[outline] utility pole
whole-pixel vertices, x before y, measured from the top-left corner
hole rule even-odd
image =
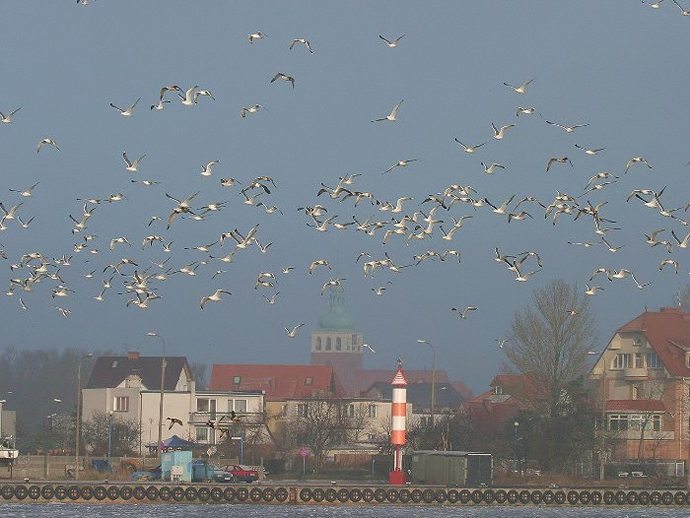
[[[606,397],[606,381],[605,383],[606,372],[605,363],[602,361],[601,390],[601,399],[600,436],[599,472],[599,479],[604,481],[605,475],[605,445],[606,423],[606,413],[605,409]]]
[[[81,368],[83,360],[93,357],[93,353],[89,352],[80,357],[78,363],[77,382],[77,392],[75,434],[76,432],[75,443],[75,471],[74,475],[76,480],[79,480],[79,469],[80,441],[81,409]]]
[[[158,456],[160,457],[162,450],[162,428],[163,420],[164,398],[164,387],[166,363],[166,343],[164,338],[156,332],[148,332],[147,336],[160,338],[163,349],[163,355],[161,359],[161,370],[160,393],[159,409],[158,432]]]

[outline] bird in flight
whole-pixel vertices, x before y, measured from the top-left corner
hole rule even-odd
[[[283,327],[289,339],[290,338],[295,338],[298,330],[298,329],[306,324],[302,323],[301,323],[289,329],[287,327]]]
[[[363,342],[362,347],[368,349],[373,353],[377,353],[376,352],[369,344],[365,343],[364,344]]]
[[[402,34],[402,35],[398,37],[393,40],[390,40],[379,34],[379,38],[384,41],[389,48],[396,48],[398,45],[400,41],[405,35],[406,34]]]
[[[253,44],[253,41],[261,39],[268,36],[260,31],[256,31],[258,32],[250,33],[247,38],[250,44]]]
[[[205,305],[210,301],[215,302],[220,302],[222,294],[226,294],[231,295],[230,291],[222,289],[217,289],[214,293],[208,296],[202,297],[200,303],[200,309],[203,310]]]
[[[126,170],[130,172],[137,172],[139,165],[140,161],[146,157],[146,153],[133,161],[130,160],[124,151],[122,155],[124,161],[126,165]]]
[[[13,118],[12,120],[13,115],[17,113],[22,108],[20,107],[19,107],[7,114],[0,112],[0,122],[5,124],[9,124],[13,122]]]
[[[47,137],[39,141],[39,142],[37,146],[37,153],[39,153],[43,146],[47,145],[51,145],[52,146],[57,150],[59,151],[60,149],[56,142],[52,139]]]
[[[15,192],[19,194],[20,196],[25,197],[31,197],[33,194],[33,190],[38,186],[40,182],[36,182],[36,183],[27,188],[23,190],[21,190],[9,189],[10,192]]]
[[[454,138],[455,142],[459,144],[463,149],[466,153],[470,154],[475,153],[478,148],[486,144],[486,142],[481,143],[476,145],[466,145],[461,142],[458,138]]]
[[[113,102],[109,103],[111,107],[119,111],[122,116],[125,117],[130,117],[133,115],[134,111],[135,108],[139,101],[140,101],[141,97],[139,97],[133,104],[124,109],[117,106],[112,103]]]
[[[370,122],[389,121],[393,122],[397,120],[397,117],[399,109],[404,100],[402,100],[397,104],[396,104],[389,114],[382,118],[375,119]]]
[[[495,126],[493,122],[491,124],[494,133],[493,137],[497,140],[502,140],[504,137],[507,130],[515,126],[515,124],[508,124],[500,127],[500,129]]]
[[[416,161],[419,159],[414,158],[412,159],[400,160],[395,163],[381,174],[385,174],[389,172],[398,167],[405,167],[411,163]]]
[[[292,88],[294,89],[295,85],[295,79],[287,74],[281,73],[280,72],[275,74],[273,78],[271,79],[270,83],[272,83],[279,79],[281,80],[288,81],[292,84]]]
[[[565,157],[551,157],[547,163],[546,172],[550,172],[549,171],[551,167],[554,163],[558,163],[563,164],[568,163],[573,167],[574,167],[572,163],[568,157],[564,156]]]
[[[503,84],[507,87],[511,88],[514,91],[519,94],[525,94],[527,90],[527,87],[532,83],[535,78],[532,78],[516,86],[505,82]]]
[[[652,169],[652,167],[649,163],[644,157],[640,156],[635,156],[628,161],[626,165],[625,171],[626,175],[627,173],[630,168],[631,167],[636,164],[641,163],[645,165],[650,169]]]
[[[547,120],[546,123],[560,128],[564,130],[567,133],[572,133],[578,128],[589,126],[589,124],[584,124],[574,125],[568,126],[553,122]]]
[[[183,424],[182,420],[174,417],[167,417],[166,420],[170,421],[169,427],[168,430],[171,430],[173,426],[177,424],[181,426],[183,426]]]
[[[310,42],[304,38],[297,38],[293,39],[289,47],[291,51],[296,44],[301,44],[305,46],[310,53],[314,52],[312,48],[311,47]]]
[[[473,306],[469,306],[462,310],[454,307],[450,309],[452,310],[450,311],[456,311],[460,319],[466,319],[467,317],[468,312],[472,311],[476,311],[478,308]]]

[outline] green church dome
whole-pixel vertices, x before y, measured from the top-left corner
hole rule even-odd
[[[329,289],[329,310],[319,318],[319,327],[326,330],[349,331],[355,330],[355,324],[354,320],[347,311],[344,305],[344,291],[342,287],[338,286]]]

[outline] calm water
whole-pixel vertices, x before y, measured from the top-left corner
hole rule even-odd
[[[66,517],[137,517],[166,518],[175,517],[262,518],[269,517],[324,518],[330,517],[441,518],[471,517],[490,518],[597,518],[601,517],[626,518],[667,517],[671,518],[690,517],[690,509],[678,508],[652,508],[632,507],[622,508],[600,507],[506,507],[498,506],[476,507],[417,507],[388,505],[367,507],[359,506],[343,506],[331,507],[307,505],[303,506],[255,505],[179,505],[175,504],[157,505],[144,504],[136,505],[90,505],[84,504],[53,503],[49,504],[0,504],[0,518],[37,517],[55,518]]]

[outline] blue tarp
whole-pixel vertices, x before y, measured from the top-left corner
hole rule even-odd
[[[169,438],[162,441],[162,450],[190,450],[194,448],[197,444],[193,442],[185,440],[176,435],[174,435]],[[147,444],[149,450],[155,451],[157,448],[157,442]]]

